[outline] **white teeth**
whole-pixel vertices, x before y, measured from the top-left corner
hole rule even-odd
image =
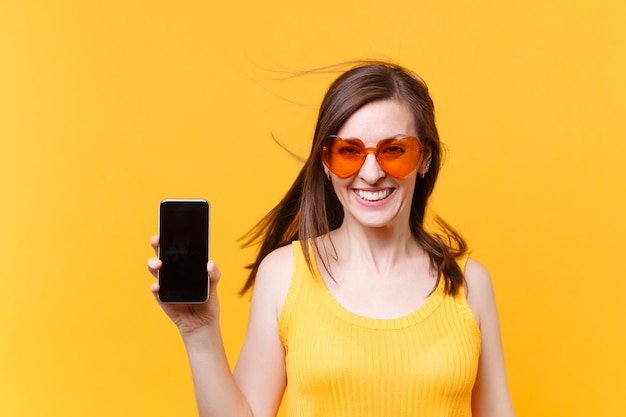
[[[390,189],[387,189],[379,191],[373,192],[361,190],[355,190],[356,194],[362,199],[366,200],[367,201],[376,201],[381,200],[385,198],[391,194],[392,190]]]

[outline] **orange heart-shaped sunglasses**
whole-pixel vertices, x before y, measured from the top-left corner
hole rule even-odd
[[[330,135],[324,141],[321,152],[321,158],[330,171],[341,178],[346,178],[357,173],[364,163],[368,154],[374,154],[379,165],[387,174],[397,178],[403,178],[407,176],[416,168],[420,161],[423,147],[418,138],[411,136],[383,139],[378,142],[375,148],[365,146],[361,139],[355,138],[344,139],[335,135]]]

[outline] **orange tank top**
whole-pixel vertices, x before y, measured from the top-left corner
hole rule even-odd
[[[287,389],[286,416],[294,417],[471,417],[471,395],[477,371],[480,346],[480,329],[461,288],[457,296],[445,295],[444,280],[440,279],[437,287],[417,310],[403,317],[392,319],[373,319],[354,314],[340,305],[327,288],[315,263],[313,275],[307,267],[300,243],[294,242],[294,269],[291,283],[279,320],[279,332],[286,354]]]

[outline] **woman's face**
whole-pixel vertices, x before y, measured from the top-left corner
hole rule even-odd
[[[421,163],[405,178],[396,178],[385,172],[377,162],[375,154],[369,153],[358,172],[346,178],[341,178],[331,172],[325,167],[326,174],[330,173],[334,189],[344,209],[344,223],[349,224],[355,222],[364,226],[376,228],[397,225],[404,226],[408,224],[413,193],[418,172],[421,168]],[[384,100],[370,103],[362,107],[349,117],[336,135],[344,139],[359,138],[367,148],[375,148],[380,139],[399,138],[410,136],[418,137],[413,115],[403,102],[395,100]]]

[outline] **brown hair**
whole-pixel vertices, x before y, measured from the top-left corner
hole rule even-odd
[[[464,239],[444,221],[436,217],[444,235],[427,233],[423,226],[427,202],[433,190],[441,165],[441,144],[435,122],[434,107],[426,85],[420,77],[399,65],[377,61],[368,61],[359,64],[341,75],[332,83],[323,100],[320,109],[310,154],[297,178],[283,199],[246,234],[244,246],[249,246],[257,242],[262,242],[256,260],[248,267],[252,270],[241,292],[242,295],[252,287],[261,261],[272,251],[297,239],[301,241],[308,266],[312,268],[309,246],[310,241],[318,249],[313,238],[326,234],[340,226],[343,220],[343,209],[330,182],[326,179],[320,154],[322,143],[328,135],[335,134],[352,114],[368,103],[383,100],[394,99],[405,103],[414,115],[418,136],[431,156],[430,166],[424,178],[418,178],[414,191],[409,222],[410,231],[416,240],[429,255],[432,267],[437,271],[439,277],[443,276],[447,294],[455,295],[463,281],[463,273],[454,260],[467,252]]]

